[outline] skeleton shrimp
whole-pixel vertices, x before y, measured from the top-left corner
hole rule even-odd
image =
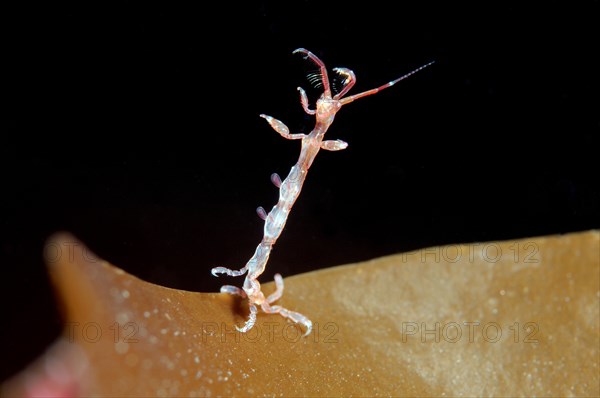
[[[248,300],[249,316],[243,327],[235,327],[240,332],[247,332],[255,325],[257,314],[257,306],[261,307],[264,313],[278,314],[296,323],[300,324],[306,329],[305,336],[311,333],[313,323],[305,316],[272,303],[281,298],[284,288],[283,278],[279,273],[274,276],[276,291],[266,298],[257,279],[264,271],[273,246],[282,232],[292,207],[299,196],[308,171],[320,149],[331,151],[338,151],[347,148],[348,144],[341,140],[323,140],[325,133],[331,125],[336,114],[342,106],[360,98],[374,94],[393,85],[432,64],[431,62],[401,77],[376,88],[343,98],[354,85],[356,81],[355,72],[346,68],[336,68],[332,70],[341,76],[343,87],[339,93],[332,95],[326,67],[318,57],[304,48],[298,48],[293,53],[302,53],[304,58],[313,62],[318,68],[323,91],[316,104],[316,109],[310,109],[306,92],[299,86],[300,102],[305,112],[316,117],[315,128],[308,134],[291,134],[287,125],[272,117],[263,114],[259,116],[265,119],[274,130],[286,139],[301,140],[301,150],[299,158],[283,182],[277,173],[272,174],[271,181],[280,190],[278,202],[268,214],[262,207],[257,208],[258,215],[265,221],[263,238],[252,257],[242,269],[234,270],[223,267],[216,267],[211,270],[213,275],[224,274],[235,277],[248,273],[241,288],[230,285],[221,286],[220,292],[240,296]]]

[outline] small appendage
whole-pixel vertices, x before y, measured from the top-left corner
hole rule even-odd
[[[348,147],[348,143],[345,142],[341,140],[328,140],[321,142],[321,149],[332,151],[337,151],[345,149]]]
[[[271,182],[278,188],[280,188],[282,183],[281,177],[276,173],[273,173],[271,176]]]
[[[279,274],[275,274],[274,279],[276,287],[276,288],[275,292],[274,292],[268,296],[266,300],[270,304],[280,299],[282,296],[284,288],[284,284],[282,276]]]
[[[310,334],[312,330],[312,322],[305,316],[297,312],[291,311],[286,309],[279,305],[271,306],[263,302],[262,308],[265,313],[277,313],[284,317],[289,319],[295,323],[301,324],[305,329],[304,337]]]
[[[300,93],[300,98],[302,106],[304,110],[307,114],[314,115],[317,111],[309,109],[308,103],[308,99],[305,91],[300,87],[299,87],[297,88]]]
[[[311,333],[312,329],[312,322],[305,316],[299,313],[291,311],[285,310],[286,313],[282,313],[283,316],[287,317],[297,324],[301,324],[305,329],[305,331],[304,336],[308,336]]]
[[[249,269],[245,266],[239,270],[233,270],[223,267],[216,267],[211,270],[212,275],[216,277],[220,276],[217,274],[228,274],[226,275],[235,277],[240,276],[246,273],[247,269]]]
[[[304,328],[306,330],[304,336],[306,336],[310,334],[312,330],[312,322],[305,316],[297,312],[286,309],[279,305],[270,305],[274,302],[280,299],[283,294],[284,288],[284,284],[282,276],[279,274],[275,274],[274,278],[276,289],[272,294],[270,294],[262,304],[261,307],[265,313],[277,313],[291,320],[295,323],[301,324]]]
[[[247,296],[243,289],[240,288],[236,286],[228,285],[223,285],[220,290],[221,293],[225,293],[242,297],[243,298],[247,298]]]
[[[258,206],[256,210],[257,214],[263,221],[266,220],[267,216],[267,213],[265,209],[261,206]]]
[[[260,117],[266,119],[273,129],[286,139],[301,139],[305,137],[305,134],[290,134],[289,129],[285,124],[278,120],[272,117],[267,115],[261,114]]]

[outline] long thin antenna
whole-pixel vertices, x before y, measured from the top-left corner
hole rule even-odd
[[[405,79],[420,71],[436,62],[432,61],[402,76],[379,87],[374,89],[368,90],[364,92],[350,96],[340,100],[340,103],[343,105],[351,102],[355,100],[360,98],[378,93],[380,91],[390,87],[394,85],[400,81]]]

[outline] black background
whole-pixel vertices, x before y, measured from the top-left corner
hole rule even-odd
[[[213,266],[242,267],[262,237],[262,222],[254,212],[259,204],[269,210],[278,198],[268,178],[273,171],[284,177],[297,159],[300,143],[282,139],[258,115],[264,112],[285,122],[293,132],[309,132],[315,120],[302,112],[296,86],[310,87],[306,79],[307,62],[291,51],[303,46],[321,57],[328,67],[349,67],[358,77],[353,93],[373,88],[435,59],[436,64],[386,91],[343,107],[326,137],[349,142],[347,151],[319,153],[261,281],[269,281],[276,271],[285,276],[434,245],[509,239],[600,228],[600,192],[597,175],[600,120],[598,112],[598,1],[528,4],[515,1],[469,3],[296,1],[196,2],[122,2],[22,5],[4,13],[3,82],[7,117],[3,122],[0,149],[0,251],[1,279],[0,380],[19,370],[44,350],[60,333],[60,320],[42,256],[43,243],[54,231],[70,231],[100,256],[142,279],[170,287],[196,291],[216,291],[224,281],[241,284],[242,280],[210,277]],[[314,104],[318,91],[308,90]]]

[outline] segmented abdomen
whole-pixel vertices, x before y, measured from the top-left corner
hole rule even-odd
[[[269,241],[273,245],[280,235],[285,225],[289,213],[294,203],[299,195],[304,181],[306,177],[307,172],[297,165],[294,165],[286,178],[282,183],[280,189],[280,193],[278,202],[267,215],[264,228],[264,240]]]

